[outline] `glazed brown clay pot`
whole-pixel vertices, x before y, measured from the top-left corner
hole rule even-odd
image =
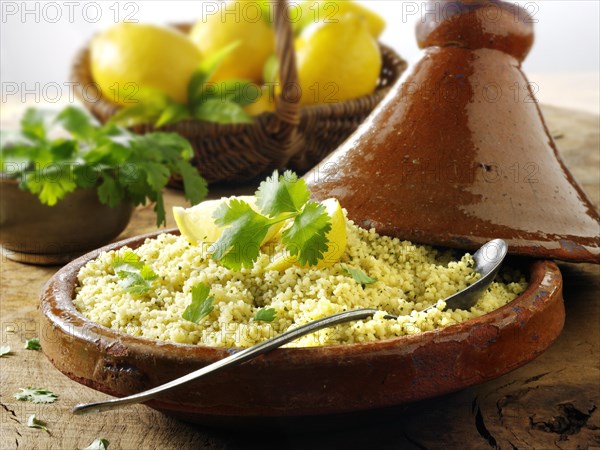
[[[429,3],[427,21],[418,25],[418,39],[425,52],[408,77],[399,81],[363,125],[337,150],[305,176],[315,199],[337,197],[352,219],[364,228],[375,227],[379,233],[422,243],[474,250],[490,239],[501,238],[508,241],[510,253],[563,260],[600,262],[600,225],[598,213],[562,162],[536,102],[532,88],[520,66],[533,41],[533,31],[526,11],[511,4],[490,1],[464,2],[437,1]]]
[[[112,208],[99,202],[95,188],[80,189],[68,194],[54,206],[43,205],[37,197],[28,192],[19,189],[17,180],[9,178],[0,178],[0,242],[7,258],[30,263],[51,264],[69,261],[85,252],[105,244],[118,235],[128,225],[133,209],[132,203],[123,203],[118,207]]]
[[[375,342],[312,348],[281,348],[241,365],[174,390],[148,403],[152,407],[189,421],[229,423],[253,417],[301,416],[364,410],[405,403],[454,391],[497,377],[522,365],[542,353],[560,333],[564,320],[561,273],[553,262],[537,261],[529,266],[530,283],[526,291],[508,305],[476,319],[434,331]],[[91,322],[76,311],[72,302],[79,269],[102,251],[116,249],[124,245],[135,249],[153,234],[123,241],[85,255],[61,269],[45,286],[41,301],[43,317],[42,349],[56,368],[75,381],[111,395],[124,396],[151,388],[210,364],[231,354],[231,349],[177,344],[126,335]]]

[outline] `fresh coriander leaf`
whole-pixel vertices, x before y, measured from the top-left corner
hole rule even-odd
[[[213,99],[207,99],[196,107],[193,115],[196,119],[223,124],[246,123],[253,123],[253,119],[243,108],[243,107],[229,100]]]
[[[51,176],[47,173],[42,174],[36,173],[30,173],[26,178],[26,185],[32,194],[37,195],[42,204],[53,206],[67,194],[74,191],[77,187],[70,170],[65,169],[60,171],[57,177]]]
[[[107,450],[107,449],[109,445],[109,441],[105,439],[101,438],[97,438],[87,447],[83,449],[77,449],[80,450]]]
[[[258,207],[262,213],[270,217],[275,217],[282,213],[289,212],[295,213],[301,210],[308,200],[310,195],[307,185],[304,179],[298,179],[297,175],[291,171],[287,171],[280,177],[276,169],[272,176],[261,183],[256,193]]]
[[[0,346],[0,357],[3,357],[8,355],[11,353],[11,349],[9,345],[8,347],[7,345],[5,346]]]
[[[298,260],[301,265],[316,265],[318,261],[328,249],[328,241],[326,235],[331,230],[331,221],[326,211],[325,206],[319,203],[310,201],[306,204],[302,212],[294,220],[291,226],[282,233],[282,241],[291,255],[298,257]]]
[[[249,204],[238,199],[234,199],[220,206],[214,213],[215,224],[221,227],[226,227],[218,241],[211,246],[213,253],[212,258],[232,270],[238,270],[244,267],[251,267],[258,257],[261,244],[266,235],[271,222],[268,218],[254,211]]]
[[[76,141],[70,140],[64,140],[60,139],[53,142],[50,147],[50,152],[52,155],[54,161],[66,161],[67,163],[71,163],[78,148]],[[46,170],[49,168],[43,168]]]
[[[256,312],[255,317],[254,315],[254,320],[258,321],[271,322],[275,319],[276,315],[276,310],[273,308],[262,308]]]
[[[180,176],[182,177],[183,181],[185,198],[189,200],[192,205],[195,205],[204,199],[208,192],[208,187],[205,179],[199,176],[196,168],[186,161],[181,160],[176,162],[176,167]]]
[[[192,158],[194,151],[189,141],[180,135],[176,133],[154,132],[154,133],[138,136],[132,141],[133,146],[145,160],[149,157],[148,152],[152,152],[152,160],[157,161],[168,162],[173,163],[177,160],[181,159],[188,160]]]
[[[74,136],[75,138],[83,140],[90,140],[95,136],[97,127],[93,122],[92,118],[85,112],[79,108],[69,106],[63,110],[57,115],[55,120]]]
[[[159,192],[165,187],[169,180],[170,174],[169,168],[162,164],[157,162],[139,162],[138,167],[144,174],[148,184],[155,192]]]
[[[32,108],[28,108],[21,119],[21,131],[23,135],[32,140],[42,142],[46,140],[47,134],[47,128],[51,120],[52,113],[50,111]]]
[[[369,277],[366,273],[359,269],[342,266],[343,270],[348,274],[358,283],[362,285],[366,285],[374,283],[378,280],[375,278]]]
[[[162,192],[159,192],[156,196],[154,210],[156,214],[157,220],[157,227],[161,226],[162,224],[166,224],[166,214]]]
[[[123,291],[134,294],[142,294],[148,291],[151,287],[151,281],[157,278],[157,275],[149,266],[142,262],[138,255],[131,251],[127,251],[120,257],[116,257],[113,261],[111,265],[116,274],[122,279],[120,286]]]
[[[201,282],[191,288],[192,302],[187,307],[182,315],[183,319],[187,320],[191,322],[198,323],[213,311],[214,298],[209,296],[210,288],[205,283]]]
[[[35,414],[33,414],[28,417],[27,424],[28,427],[33,428],[41,429],[45,431],[49,434],[51,434],[47,427],[46,428],[46,423],[36,418]]]
[[[102,183],[98,186],[97,191],[98,196],[99,200],[102,204],[106,204],[113,208],[119,205],[123,200],[122,196],[122,192],[119,188],[115,180],[110,174],[104,173],[102,176]]]
[[[29,401],[35,403],[51,403],[55,402],[58,396],[49,390],[45,388],[40,388],[29,387],[25,388],[20,388],[18,392],[14,394],[15,398],[22,401]]]
[[[25,340],[25,347],[23,348],[30,350],[40,350],[41,346],[40,342],[38,338],[34,338],[30,339]]]

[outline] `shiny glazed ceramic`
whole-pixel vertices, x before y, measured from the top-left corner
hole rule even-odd
[[[132,203],[124,203],[114,209],[100,203],[95,188],[80,189],[68,194],[54,206],[48,206],[41,203],[37,197],[28,192],[19,189],[17,180],[9,178],[0,178],[0,242],[6,257],[19,261],[37,264],[52,264],[70,261],[85,252],[109,242],[123,231],[129,222],[133,209]]]
[[[531,360],[544,351],[559,334],[564,322],[561,273],[553,262],[539,261],[529,265],[530,283],[526,292],[509,304],[482,317],[435,331],[376,342],[313,348],[281,348],[242,365],[169,392],[147,404],[152,407],[188,421],[230,424],[249,418],[266,417],[290,417],[349,412],[401,404],[454,391],[500,376]],[[41,298],[42,324],[41,348],[56,368],[75,381],[111,395],[124,396],[157,386],[228,356],[232,349],[175,344],[123,334],[89,321],[76,311],[72,302],[79,269],[102,251],[116,249],[124,245],[135,249],[153,234],[129,239],[90,253],[74,261],[55,274],[46,285]],[[85,400],[101,400],[99,396]]]
[[[337,150],[305,176],[316,199],[337,197],[352,219],[363,228],[375,227],[379,233],[428,244],[474,249],[493,238],[502,238],[508,242],[511,253],[564,260],[600,262],[600,225],[598,213],[562,162],[535,99],[536,85],[529,83],[520,66],[533,41],[533,32],[527,12],[516,6],[501,2],[436,2],[429,4],[427,21],[419,24],[417,34],[420,45],[425,49],[421,59],[406,78],[401,79],[363,125]]]

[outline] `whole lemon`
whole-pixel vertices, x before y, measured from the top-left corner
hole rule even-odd
[[[274,33],[264,17],[265,13],[257,2],[239,1],[230,1],[223,4],[219,10],[200,19],[194,26],[190,32],[190,38],[195,43],[202,54],[208,58],[217,52],[234,43],[239,43],[223,60],[210,80],[219,81],[230,79],[247,79],[257,83],[261,82],[264,64],[274,51]]]
[[[295,5],[295,16],[296,20],[291,23],[296,33],[301,31],[312,23],[321,21],[326,23],[338,21],[340,17],[348,13],[351,13],[362,17],[366,20],[369,30],[373,37],[378,38],[384,30],[386,23],[382,17],[373,11],[352,0],[303,0]]]
[[[193,72],[200,64],[201,53],[186,35],[174,29],[148,24],[120,23],[95,36],[91,43],[90,51],[92,76],[102,90],[103,95],[117,103],[128,104],[137,99],[137,94],[144,89],[160,90],[177,102],[187,102],[187,86]]]
[[[302,93],[301,104],[333,103],[359,97],[373,92],[376,87],[382,64],[381,55],[376,41],[370,33],[365,19],[352,14],[346,14],[339,22],[314,24],[304,30],[295,43],[299,80]]]

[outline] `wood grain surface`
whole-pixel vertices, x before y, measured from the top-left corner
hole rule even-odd
[[[564,295],[567,314],[565,328],[558,340],[542,355],[527,365],[493,381],[446,396],[406,406],[343,417],[322,417],[317,420],[299,421],[292,427],[274,420],[266,426],[246,429],[220,430],[192,426],[167,417],[144,406],[137,406],[98,415],[72,416],[69,409],[76,403],[104,399],[105,395],[82,386],[64,376],[49,363],[41,352],[24,349],[24,340],[41,335],[38,297],[43,284],[58,268],[18,264],[3,258],[1,262],[0,295],[1,345],[10,345],[13,354],[0,358],[0,449],[72,449],[85,447],[99,436],[110,440],[109,450],[128,449],[344,448],[429,449],[575,449],[600,448],[600,304],[599,299],[600,267],[586,264],[560,264],[565,283]],[[545,118],[567,164],[597,206],[600,202],[600,153],[598,116],[544,106]],[[13,395],[21,386],[45,386],[60,396],[54,404],[40,405],[17,401]],[[119,239],[155,230],[153,209],[148,206],[137,210],[130,225]],[[225,185],[212,189],[211,197],[251,191],[254,186],[231,189]],[[31,413],[45,421],[51,433],[25,426]],[[166,194],[167,207],[184,204],[181,193],[169,190]],[[173,217],[168,215],[169,226],[174,226]],[[358,391],[355,395],[370,395]]]

